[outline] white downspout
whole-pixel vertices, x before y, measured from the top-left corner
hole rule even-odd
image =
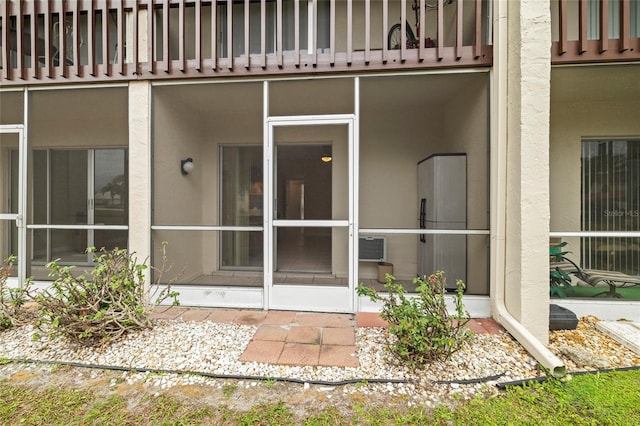
[[[494,67],[491,74],[492,78],[492,143],[493,147],[491,154],[493,188],[492,195],[492,217],[491,256],[494,260],[491,265],[492,299],[492,313],[494,317],[537,361],[555,377],[563,377],[566,373],[566,369],[562,361],[546,347],[527,329],[515,318],[510,314],[505,304],[505,263],[506,193],[507,132],[508,118],[507,109],[507,72],[508,68],[507,21],[507,12],[508,2],[500,1],[494,1],[495,10]]]

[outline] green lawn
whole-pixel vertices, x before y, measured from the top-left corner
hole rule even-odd
[[[454,410],[443,406],[433,411],[415,407],[401,412],[387,408],[354,405],[348,415],[331,408],[318,413],[307,413],[306,418],[295,417],[294,411],[283,402],[267,405],[261,404],[248,411],[241,412],[222,407],[188,405],[168,396],[148,397],[134,407],[128,407],[126,399],[118,396],[98,397],[90,392],[59,388],[51,388],[45,391],[36,391],[28,387],[10,385],[6,382],[0,382],[0,424],[5,425],[183,425],[206,424],[253,425],[419,425],[423,424],[484,425],[640,425],[640,370],[582,375],[564,383],[555,380],[510,388],[501,395],[488,398],[480,397],[461,404]]]

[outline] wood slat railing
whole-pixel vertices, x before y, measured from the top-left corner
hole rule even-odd
[[[566,0],[557,0],[552,3],[553,28],[556,35],[552,45],[552,64],[623,62],[640,61],[640,4],[632,9],[630,0],[621,0],[614,2],[607,0],[601,0],[596,3],[585,0],[572,1]],[[631,34],[631,28],[635,30],[636,34]],[[611,12],[618,9],[615,13]]]
[[[289,74],[421,68],[492,66],[492,47],[490,41],[490,0],[414,0],[276,0],[0,0],[0,41],[1,45],[0,82],[3,86],[81,82]],[[401,23],[403,44],[396,49],[388,45],[388,31],[397,23]],[[408,31],[419,34],[420,40],[410,43]]]

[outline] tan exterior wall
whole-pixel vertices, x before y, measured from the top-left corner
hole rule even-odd
[[[637,117],[640,106],[640,87],[631,79],[625,78],[631,70],[623,69],[624,74],[617,73],[616,68],[608,67],[608,75],[604,80],[595,75],[596,81],[604,86],[614,82],[613,87],[609,87],[607,98],[594,93],[594,86],[586,87],[588,83],[576,85],[569,96],[560,93],[551,103],[550,158],[551,231],[580,231],[581,200],[580,196],[581,176],[580,168],[581,142],[583,138],[611,138],[640,137],[640,121]],[[552,74],[552,84],[557,80],[564,82],[567,78],[580,81],[580,77],[592,72],[598,73],[605,70],[577,69],[556,69]],[[568,242],[574,259],[580,261],[579,238],[566,238],[562,239]],[[621,81],[627,82],[616,88]]]
[[[66,148],[77,147],[88,148],[116,146],[121,147],[126,147],[128,143],[127,88],[123,87],[99,89],[35,91],[30,93],[29,105],[30,109],[29,128],[29,143],[32,148],[44,148],[51,147]]]
[[[507,78],[507,153],[505,303],[509,312],[537,338],[544,343],[548,341],[548,316],[549,308],[548,265],[549,195],[548,145],[550,78],[550,13],[548,3],[536,1],[508,2],[508,52],[509,64],[508,75],[497,78]]]
[[[142,262],[150,258],[151,194],[151,153],[150,149],[151,135],[151,85],[147,82],[132,82],[129,86],[128,108],[129,150],[129,196],[131,201],[129,211],[129,251],[137,254],[138,261]],[[148,283],[151,275],[149,268],[145,272],[145,282]]]

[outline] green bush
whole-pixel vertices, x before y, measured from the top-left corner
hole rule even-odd
[[[4,264],[0,264],[0,330],[10,328],[10,327],[20,325],[29,320],[32,313],[23,307],[27,300],[27,292],[28,286],[17,288],[10,288],[7,284],[7,278],[10,276],[11,270],[17,259],[15,256],[11,256],[5,260]]]
[[[465,326],[469,319],[469,313],[465,311],[462,300],[465,284],[459,279],[456,284],[457,289],[454,295],[455,314],[450,315],[447,310],[445,301],[446,281],[442,270],[424,279],[414,277],[414,284],[418,284],[416,296],[408,296],[403,286],[394,282],[395,277],[387,274],[387,282],[385,286],[389,295],[383,296],[370,287],[358,286],[358,294],[367,296],[374,302],[381,301],[383,305],[381,317],[388,322],[389,332],[398,339],[391,345],[392,352],[401,360],[413,366],[420,367],[432,361],[447,361],[472,335]]]
[[[156,295],[144,283],[144,271],[148,266],[137,262],[134,254],[129,254],[126,249],[98,250],[91,248],[87,251],[95,253],[95,267],[90,271],[89,276],[74,274],[74,267],[61,266],[55,260],[47,265],[54,280],[50,287],[33,296],[40,306],[38,311],[39,319],[37,323],[38,328],[51,336],[65,336],[78,343],[87,345],[100,344],[117,338],[132,329],[150,328],[152,324],[151,312],[153,304],[158,304],[171,297],[175,304],[179,304],[177,300],[178,293],[171,290],[170,284]],[[167,257],[163,256],[162,273]]]

